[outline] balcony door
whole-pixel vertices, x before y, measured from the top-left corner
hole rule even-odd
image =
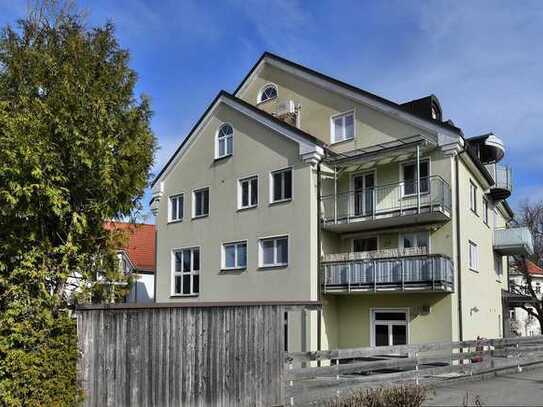
[[[375,175],[372,171],[371,173],[359,174],[352,176],[353,194],[353,212],[354,216],[365,216],[372,215],[374,208],[374,199]]]
[[[407,310],[401,309],[375,309],[371,311],[372,313],[372,320],[371,324],[372,334],[372,346],[391,346],[404,345],[408,344],[408,314]]]

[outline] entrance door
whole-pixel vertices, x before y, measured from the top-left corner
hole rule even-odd
[[[356,175],[353,177],[354,197],[354,216],[367,216],[372,214],[374,209],[374,186],[375,180],[374,173],[368,173],[366,174]]]
[[[373,346],[383,346],[406,345],[408,342],[408,328],[407,311],[397,310],[390,310],[385,309],[381,310],[372,310],[373,320],[373,324],[372,328],[373,336]]]

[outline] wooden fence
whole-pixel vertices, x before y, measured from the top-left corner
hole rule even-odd
[[[455,377],[477,374],[505,368],[514,367],[520,370],[525,364],[543,362],[543,336],[534,336],[458,342],[441,342],[416,345],[346,349],[312,352],[291,352],[286,355],[286,405],[305,405],[318,404],[354,391],[385,384],[402,383],[430,384]],[[317,362],[325,366],[316,366]]]
[[[85,393],[85,406],[161,406],[261,406],[281,405],[284,399],[284,313],[288,310],[309,307],[310,303],[226,304],[154,304],[144,307],[127,304],[79,307],[77,314],[78,335],[81,354],[79,369],[81,382]]]

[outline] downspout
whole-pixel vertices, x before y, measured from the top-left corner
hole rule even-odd
[[[463,153],[466,150],[462,150],[459,154],[455,156],[455,187],[456,191],[455,195],[456,215],[456,223],[457,245],[457,258],[458,302],[458,317],[459,337],[459,341],[463,341],[463,317],[462,308],[463,310],[462,301],[462,277],[461,254],[460,220],[460,198],[459,189],[460,185],[459,178],[459,155]]]
[[[321,164],[320,160],[317,164],[317,298],[320,304],[321,300],[321,283],[320,279],[321,273],[321,257],[320,253],[321,243]],[[322,346],[321,342],[322,326],[322,311],[320,307],[317,311],[317,350],[320,351]],[[318,362],[318,366],[320,366],[320,359]]]

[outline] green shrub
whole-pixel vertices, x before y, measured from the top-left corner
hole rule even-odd
[[[400,385],[402,386],[385,387],[381,387],[360,392],[354,392],[337,400],[331,401],[328,406],[331,407],[420,407],[426,399],[426,391],[423,386],[415,385]]]
[[[77,382],[76,365],[78,353],[75,321],[65,311],[55,314],[37,299],[20,297],[6,306],[0,314],[0,406],[19,407],[31,407],[46,406],[65,407],[77,405],[81,399],[81,393]]]

